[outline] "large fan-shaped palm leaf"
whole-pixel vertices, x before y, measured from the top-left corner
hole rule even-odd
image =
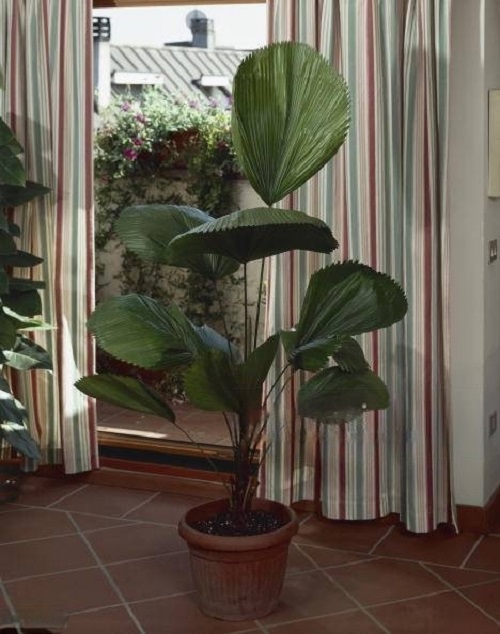
[[[317,346],[325,348],[333,337],[341,335],[351,336],[387,327],[403,318],[407,310],[407,300],[401,287],[390,277],[358,262],[347,261],[343,263],[333,264],[316,272],[311,278],[302,307],[299,321],[296,327],[294,347],[288,346],[289,356],[298,356],[304,350],[310,350]]]
[[[138,205],[126,208],[121,214],[115,225],[118,235],[126,247],[144,260],[187,268],[198,273],[210,279],[219,279],[234,272],[239,268],[239,264],[233,260],[219,256],[200,254],[194,254],[188,251],[178,252],[174,258],[167,248],[169,243],[177,236],[212,220],[211,216],[193,207],[156,204],[149,205]]]
[[[298,394],[298,411],[301,416],[312,418],[328,423],[343,422],[370,410],[384,409],[389,406],[389,396],[387,388],[383,381],[373,372],[367,369],[353,374],[344,372],[339,367],[330,367],[318,373],[308,382],[301,387]]]
[[[151,414],[165,418],[171,422],[175,422],[175,414],[162,398],[160,394],[139,380],[131,377],[112,375],[95,375],[81,378],[74,384],[80,391],[87,395],[114,405],[147,414]]]
[[[251,184],[265,202],[270,205],[280,200],[288,193],[296,189],[313,175],[338,151],[346,136],[349,123],[349,100],[347,87],[343,79],[323,57],[308,45],[285,42],[272,45],[253,53],[240,64],[233,83],[234,100],[232,118],[232,132],[236,154]]]
[[[239,262],[243,263],[296,249],[327,253],[339,246],[326,223],[299,211],[263,208],[256,208],[237,211],[199,226],[177,237],[171,242],[169,250],[173,258],[180,257],[186,252],[193,254],[213,253],[230,257]]]

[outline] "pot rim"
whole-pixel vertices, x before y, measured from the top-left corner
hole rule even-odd
[[[225,498],[198,505],[187,511],[181,519],[178,525],[178,533],[191,546],[207,550],[213,550],[231,552],[260,550],[272,547],[285,542],[289,542],[298,531],[298,519],[293,509],[281,503],[270,500],[259,498],[255,499],[252,507],[271,511],[275,510],[288,517],[287,523],[274,531],[252,536],[221,536],[207,534],[197,530],[190,525],[190,515],[211,516],[226,507],[229,499]]]

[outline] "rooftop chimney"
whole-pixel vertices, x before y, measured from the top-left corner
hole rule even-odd
[[[190,21],[190,27],[192,34],[192,47],[212,49],[215,48],[215,37],[214,20],[205,17],[201,18],[192,18]]]
[[[96,109],[98,113],[110,103],[111,99],[111,70],[110,47],[111,32],[110,19],[105,17],[93,17],[93,45],[94,49],[93,53],[94,65],[94,89],[96,92]]]

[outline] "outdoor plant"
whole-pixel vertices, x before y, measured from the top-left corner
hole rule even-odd
[[[8,209],[24,204],[51,191],[44,186],[26,179],[25,169],[19,158],[23,150],[9,127],[0,118],[0,438],[8,443],[18,452],[31,459],[40,459],[39,447],[28,431],[28,412],[15,396],[11,388],[6,368],[17,370],[51,369],[52,365],[49,354],[26,335],[27,331],[46,327],[41,321],[34,318],[43,312],[39,290],[44,287],[44,283],[15,275],[15,268],[29,269],[40,264],[42,259],[17,247],[16,240],[20,235],[20,227],[9,220]]]
[[[173,271],[155,262],[146,262],[131,251],[119,249],[114,223],[123,209],[137,203],[159,203],[191,206],[203,209],[214,217],[235,209],[233,180],[241,175],[233,150],[230,129],[231,111],[222,109],[215,100],[203,101],[170,95],[160,88],[150,87],[139,96],[125,95],[116,97],[102,115],[101,125],[96,131],[94,148],[96,221],[95,243],[98,299],[109,292],[105,287],[112,281],[118,282],[121,294],[138,293],[168,302],[175,296],[191,320],[212,325],[219,322],[218,302],[210,283],[194,272]],[[183,398],[182,376],[175,372],[143,373],[140,369],[127,366],[128,375],[145,377],[148,383],[170,397]],[[234,303],[232,292],[235,285],[240,286],[239,275],[225,279],[221,293],[227,301]],[[116,367],[116,362],[103,351],[98,349],[98,367],[101,372]],[[110,271],[119,264],[116,274]],[[125,364],[121,364],[120,372],[125,371]]]
[[[248,523],[258,482],[253,466],[257,454],[264,456],[269,404],[281,387],[297,372],[306,378],[298,392],[298,414],[326,424],[339,424],[366,411],[389,407],[389,393],[383,381],[371,370],[355,336],[389,326],[404,317],[408,305],[402,288],[387,275],[355,261],[335,262],[312,274],[295,328],[271,334],[263,343],[258,340],[261,301],[256,302],[256,315],[249,315],[247,288],[247,264],[261,259],[261,294],[263,287],[265,259],[294,249],[330,254],[338,245],[327,224],[305,212],[271,207],[315,175],[336,153],[344,142],[349,126],[349,97],[345,82],[319,53],[304,44],[278,43],[251,53],[241,64],[235,77],[232,130],[235,152],[249,181],[268,207],[240,210],[216,219],[193,207],[161,205],[132,206],[123,211],[115,227],[125,246],[143,258],[188,269],[204,275],[217,289],[221,279],[242,267],[245,286],[245,314],[243,343],[236,347],[226,326],[221,334],[206,326],[194,326],[174,303],[164,305],[148,297],[133,295],[112,298],[99,306],[88,324],[100,347],[117,358],[148,369],[181,368],[188,400],[201,410],[222,412],[231,437],[234,462],[228,485],[230,517],[237,534]],[[160,395],[137,379],[112,375],[84,377],[75,385],[88,395],[141,412],[158,415],[176,425],[174,412]],[[271,385],[267,378],[273,365],[277,379]]]

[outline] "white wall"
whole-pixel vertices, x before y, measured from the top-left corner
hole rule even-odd
[[[488,157],[488,88],[500,87],[500,0],[453,0],[450,89],[450,148],[449,165],[451,264],[451,360],[450,371],[453,426],[452,434],[453,466],[456,500],[458,504],[484,505],[500,483],[500,430],[492,438],[488,438],[488,419],[491,412],[500,412],[500,260],[488,265],[487,243],[494,238],[500,239],[500,200],[487,198]]]

